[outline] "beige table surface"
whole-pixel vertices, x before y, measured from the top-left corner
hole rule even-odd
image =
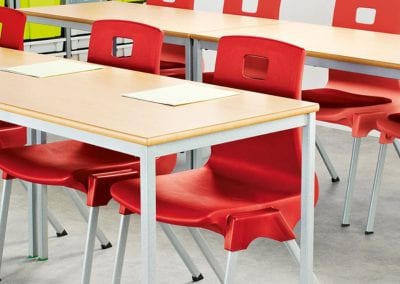
[[[241,91],[240,95],[174,107],[122,97],[120,94],[180,84],[187,81],[166,77],[114,68],[108,67],[98,70],[45,78],[37,78],[4,72],[0,72],[0,110],[3,110],[86,131],[143,145],[154,145],[167,142],[240,127],[284,118],[296,115],[310,113],[318,110],[318,105],[311,103],[272,96]],[[0,48],[0,68],[5,67],[59,59],[58,58]],[[210,86],[210,89],[219,87]]]
[[[87,24],[92,24],[94,21],[104,19],[116,19],[136,21],[157,27],[165,32],[166,35],[181,37],[189,37],[190,34],[203,31],[261,25],[267,25],[275,22],[271,20],[246,16],[227,15],[220,13],[193,10],[179,9],[149,5],[143,5],[114,1],[108,1],[106,2],[99,2],[52,6],[45,7],[23,8],[19,9],[27,15],[51,19]]]
[[[308,56],[354,63],[364,64],[382,67],[400,69],[400,35],[342,28],[328,26],[277,20],[271,20],[271,24],[258,26],[235,28],[229,28],[217,30],[204,30],[200,32],[192,33],[191,37],[196,39],[213,42],[217,42],[222,36],[231,35],[244,35],[265,37],[283,41],[297,45],[306,49]]]

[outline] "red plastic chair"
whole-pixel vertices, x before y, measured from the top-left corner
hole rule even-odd
[[[351,128],[354,139],[343,217],[342,226],[349,226],[350,208],[360,148],[361,138],[367,136],[370,131],[376,128],[376,119],[385,116],[399,106],[400,81],[392,79],[335,70],[329,70],[329,80],[325,88],[302,91],[304,100],[320,103],[320,110],[317,114],[317,119],[323,121],[347,126]],[[385,1],[375,0],[337,0],[335,5],[333,26],[389,33],[400,34],[400,2],[396,0],[389,0]],[[374,22],[369,24],[357,22],[358,8],[364,8],[375,9],[375,17]],[[332,175],[333,180],[338,177]]]
[[[83,192],[87,195],[87,204],[90,208],[90,213],[88,225],[88,233],[84,259],[84,271],[82,277],[82,283],[89,283],[99,207],[107,204],[111,198],[109,187],[113,182],[127,178],[138,177],[139,169],[139,159],[136,157],[72,140],[66,140],[52,143],[10,148],[0,150],[0,168],[3,172],[3,193],[0,220],[0,264],[2,256],[11,188],[12,179],[17,178],[38,184],[64,186]],[[163,35],[160,30],[146,25],[125,21],[105,20],[94,22],[89,50],[89,61],[144,71],[155,72],[159,71],[159,64]],[[134,40],[134,52],[132,57],[117,58],[112,55],[110,47],[115,37],[128,37]],[[164,174],[172,171],[176,162],[176,155],[162,156],[157,161],[157,174]],[[104,248],[112,246],[110,244],[103,244]]]
[[[18,50],[23,50],[24,46],[23,45],[24,29],[26,21],[26,17],[23,13],[16,10],[2,7],[0,7],[0,23],[2,26],[2,32],[0,32],[0,46]],[[27,142],[26,132],[27,132],[26,128],[24,127],[0,121],[0,149],[11,147],[15,147],[24,146]],[[49,221],[56,231],[57,237],[61,237],[67,235],[66,231],[52,213],[48,210],[48,215]],[[27,184],[21,183],[25,186]]]
[[[281,0],[258,0],[257,7],[256,11],[243,11],[243,4],[244,0],[224,0],[223,13],[229,14],[240,15],[250,16],[264,18],[278,19],[280,10]]]
[[[206,165],[201,168],[157,177],[156,185],[157,191],[157,203],[156,217],[161,222],[183,226],[208,229],[224,236],[225,242],[225,249],[229,251],[229,259],[234,258],[233,252],[245,249],[255,238],[263,237],[285,242],[296,255],[298,250],[293,229],[300,218],[301,164],[301,129],[294,129],[213,146],[210,158]],[[301,85],[305,51],[301,48],[285,43],[263,38],[242,36],[230,36],[221,38],[218,48],[215,73],[215,83],[226,86],[277,95],[297,99],[301,99]],[[136,179],[117,183],[112,186],[111,193],[113,197],[120,205],[121,221],[129,223],[129,214],[140,214],[140,180]],[[122,234],[118,246],[116,267],[122,266],[126,238]],[[224,283],[228,283],[233,274],[226,273]],[[224,278],[221,271],[216,273],[222,282]],[[193,235],[198,236],[198,231],[192,229]],[[229,261],[227,271],[232,272]],[[119,279],[120,275],[114,275],[114,280]],[[318,188],[316,184],[316,201],[318,194]]]
[[[11,9],[3,7],[0,7],[0,22],[2,25],[0,36],[0,46],[2,47],[14,49],[19,50],[23,50],[23,38],[26,20],[26,16],[21,12]]]
[[[0,7],[0,21],[1,25],[0,42],[0,47],[10,48],[12,49],[23,50],[23,39],[24,31],[26,20],[26,16],[22,12],[7,8],[3,7]],[[15,146],[22,146],[26,144],[26,131],[25,127],[23,127],[8,123],[0,121],[0,149],[3,148]]]
[[[377,129],[381,132],[380,137],[380,147],[378,156],[378,160],[376,170],[374,178],[373,187],[370,204],[366,229],[364,234],[372,234],[374,231],[374,223],[378,198],[378,196],[380,189],[383,169],[387,150],[387,146],[390,142],[394,145],[398,155],[400,156],[400,148],[398,144],[395,140],[396,138],[400,138],[400,113],[393,113],[386,117],[382,118],[377,121]]]
[[[180,45],[170,44],[164,43],[162,49],[161,60],[160,65],[161,71],[161,75],[176,77],[181,78],[185,78],[185,47]],[[185,9],[194,10],[194,0],[177,0],[173,1],[155,0],[148,0],[145,2],[149,5],[178,8]]]
[[[248,12],[243,10],[243,0],[224,0],[223,13],[229,14],[258,17],[263,18],[279,19],[280,8],[281,0],[258,0],[257,9],[253,12]],[[204,72],[202,80],[203,82],[213,84],[213,80],[214,72]]]

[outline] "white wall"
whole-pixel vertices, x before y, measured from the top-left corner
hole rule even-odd
[[[280,19],[287,20],[319,24],[330,25],[332,21],[333,8],[335,0],[281,0]],[[306,66],[304,75],[303,86],[304,89],[324,86],[327,79],[327,74],[326,70],[319,68],[315,68]],[[220,12],[222,11],[223,0],[196,0],[194,9]],[[215,55],[211,52],[205,52],[205,70],[207,71],[212,69]],[[251,7],[255,4],[257,0],[245,0],[244,8]]]

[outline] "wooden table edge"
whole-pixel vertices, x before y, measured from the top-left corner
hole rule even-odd
[[[157,136],[148,138],[128,134],[121,132],[113,131],[108,129],[79,122],[28,110],[4,104],[0,104],[0,110],[47,122],[56,124],[99,135],[145,146],[154,146],[171,142],[200,136],[239,128],[253,125],[287,118],[298,115],[308,114],[319,110],[319,104],[310,103],[308,105],[284,112],[250,118],[222,124],[218,124],[202,128],[194,129],[177,133],[173,133],[161,136]]]

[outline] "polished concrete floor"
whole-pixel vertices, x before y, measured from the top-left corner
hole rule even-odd
[[[351,218],[351,226],[346,228],[340,226],[352,140],[349,132],[318,127],[318,133],[333,161],[341,178],[339,183],[331,183],[330,178],[319,157],[316,161],[320,185],[320,197],[315,213],[315,272],[321,283],[400,283],[400,209],[400,198],[398,192],[400,181],[400,162],[393,148],[389,148],[376,219],[375,234],[366,236],[364,232],[378,148],[377,138],[369,137],[362,144]],[[26,193],[16,182],[12,196],[1,275],[4,283],[79,283],[82,265],[82,257],[85,241],[86,224],[63,191],[57,188],[49,188],[49,207],[68,231],[68,237],[56,238],[54,232],[49,226],[49,260],[41,262],[27,258],[27,202]],[[271,240],[259,239],[254,241],[248,250],[241,253],[236,274],[236,283],[298,283],[298,267],[282,244]],[[160,229],[157,240],[158,258],[157,275],[158,283],[190,283],[191,277]],[[123,276],[123,283],[140,283],[139,233],[140,227],[139,220],[136,216],[131,224]],[[110,283],[115,251],[115,247],[102,251],[97,243],[94,261],[92,283]],[[186,229],[182,228],[175,228],[178,235],[191,254],[205,278],[201,283],[218,283],[217,279],[203,258]],[[110,240],[115,244],[119,225],[118,207],[114,202],[102,209],[100,215],[100,224]],[[226,254],[223,249],[223,241],[221,237],[208,231],[204,233],[217,257],[224,266]]]

